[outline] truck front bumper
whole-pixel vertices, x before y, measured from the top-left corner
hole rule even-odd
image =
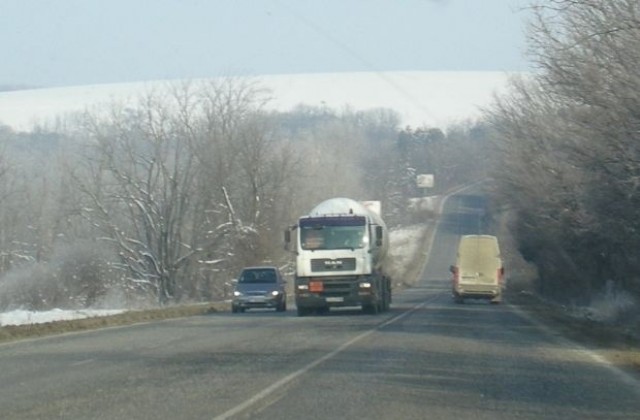
[[[311,308],[344,307],[368,305],[377,302],[376,296],[370,293],[361,293],[342,296],[326,296],[321,294],[308,292],[306,293],[296,293],[296,304],[298,307]]]

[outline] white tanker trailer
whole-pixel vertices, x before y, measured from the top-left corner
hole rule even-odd
[[[285,231],[285,241],[287,248],[296,254],[295,299],[298,315],[303,316],[313,312],[325,312],[334,307],[359,306],[368,314],[388,310],[391,300],[391,281],[385,272],[385,263],[388,253],[389,240],[386,226],[380,215],[380,201],[359,202],[348,198],[332,198],[319,204],[307,215],[300,218],[297,224]]]

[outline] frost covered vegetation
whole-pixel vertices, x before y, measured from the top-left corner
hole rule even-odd
[[[286,268],[292,260],[282,247],[284,229],[321,200],[336,196],[381,200],[389,227],[412,223],[425,215],[407,210],[408,199],[423,194],[416,188],[416,174],[435,173],[437,181],[434,193],[482,176],[488,129],[479,123],[449,127],[446,132],[430,127],[399,129],[399,117],[392,110],[342,111],[301,106],[286,114],[266,110],[269,92],[251,80],[228,79],[205,82],[172,84],[139,97],[136,106],[110,106],[60,120],[56,127],[36,127],[30,132],[15,132],[6,127],[0,130],[0,195],[3,205],[0,222],[0,310],[91,307],[132,308],[222,299],[228,292],[228,283],[245,264],[274,264]]]
[[[532,77],[513,82],[509,95],[500,98],[489,114],[491,125],[496,129],[501,168],[495,174],[497,194],[501,203],[516,215],[512,227],[521,254],[536,266],[538,272],[537,291],[567,305],[591,306],[603,315],[603,307],[615,303],[618,309],[607,316],[611,321],[628,316],[640,294],[640,73],[640,3],[636,0],[557,0],[536,2],[530,36],[531,57],[537,65],[537,71]]]
[[[576,309],[590,319],[618,322],[637,312],[640,290],[640,62],[640,3],[636,0],[547,0],[534,2],[529,42],[536,72],[511,82],[508,93],[497,97],[480,122],[448,127],[400,127],[398,115],[391,109],[347,110],[300,106],[287,113],[268,110],[269,93],[257,81],[233,79],[173,84],[139,97],[137,106],[114,105],[59,120],[57,127],[36,127],[29,133],[0,128],[0,310],[84,307],[135,307],[215,300],[226,296],[229,281],[243,265],[269,263],[288,269],[292,258],[281,248],[283,229],[323,199],[338,196],[382,200],[385,221],[393,228],[420,222],[425,215],[410,209],[411,198],[422,195],[415,184],[416,174],[435,173],[436,187],[428,194],[437,194],[459,185],[488,178],[492,192],[493,216],[510,222],[507,230],[514,238],[509,250],[526,259],[531,272],[519,279],[517,270],[510,271],[509,283]]]

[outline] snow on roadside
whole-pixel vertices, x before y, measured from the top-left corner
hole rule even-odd
[[[390,271],[393,279],[395,274],[398,278],[402,278],[407,269],[412,263],[418,253],[421,252],[422,239],[425,233],[427,226],[426,224],[416,224],[418,225],[407,226],[390,230],[389,234],[390,238],[390,260],[392,264]],[[54,309],[54,310],[40,312],[24,310],[15,310],[8,312],[0,313],[0,326],[37,324],[58,321],[79,319],[112,315],[126,312],[126,309],[96,310],[89,309],[73,310]]]
[[[417,225],[406,226],[390,230],[389,234],[390,240],[389,255],[390,267],[388,273],[396,285],[404,284],[406,277],[414,267],[417,261],[422,261],[419,255],[425,251],[422,248],[425,234],[428,228],[428,224],[415,224]]]
[[[17,325],[38,324],[55,321],[81,319],[86,318],[111,315],[126,312],[122,310],[70,310],[54,309],[50,311],[39,312],[23,310],[16,310],[4,313],[0,313],[0,326]]]

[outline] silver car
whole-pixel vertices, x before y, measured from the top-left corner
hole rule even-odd
[[[286,282],[278,268],[270,266],[261,266],[257,267],[250,267],[244,268],[235,283],[235,287],[233,292],[232,309],[233,313],[243,312],[247,309],[254,308],[272,308],[279,312],[286,311],[287,305],[287,296],[285,288]]]

